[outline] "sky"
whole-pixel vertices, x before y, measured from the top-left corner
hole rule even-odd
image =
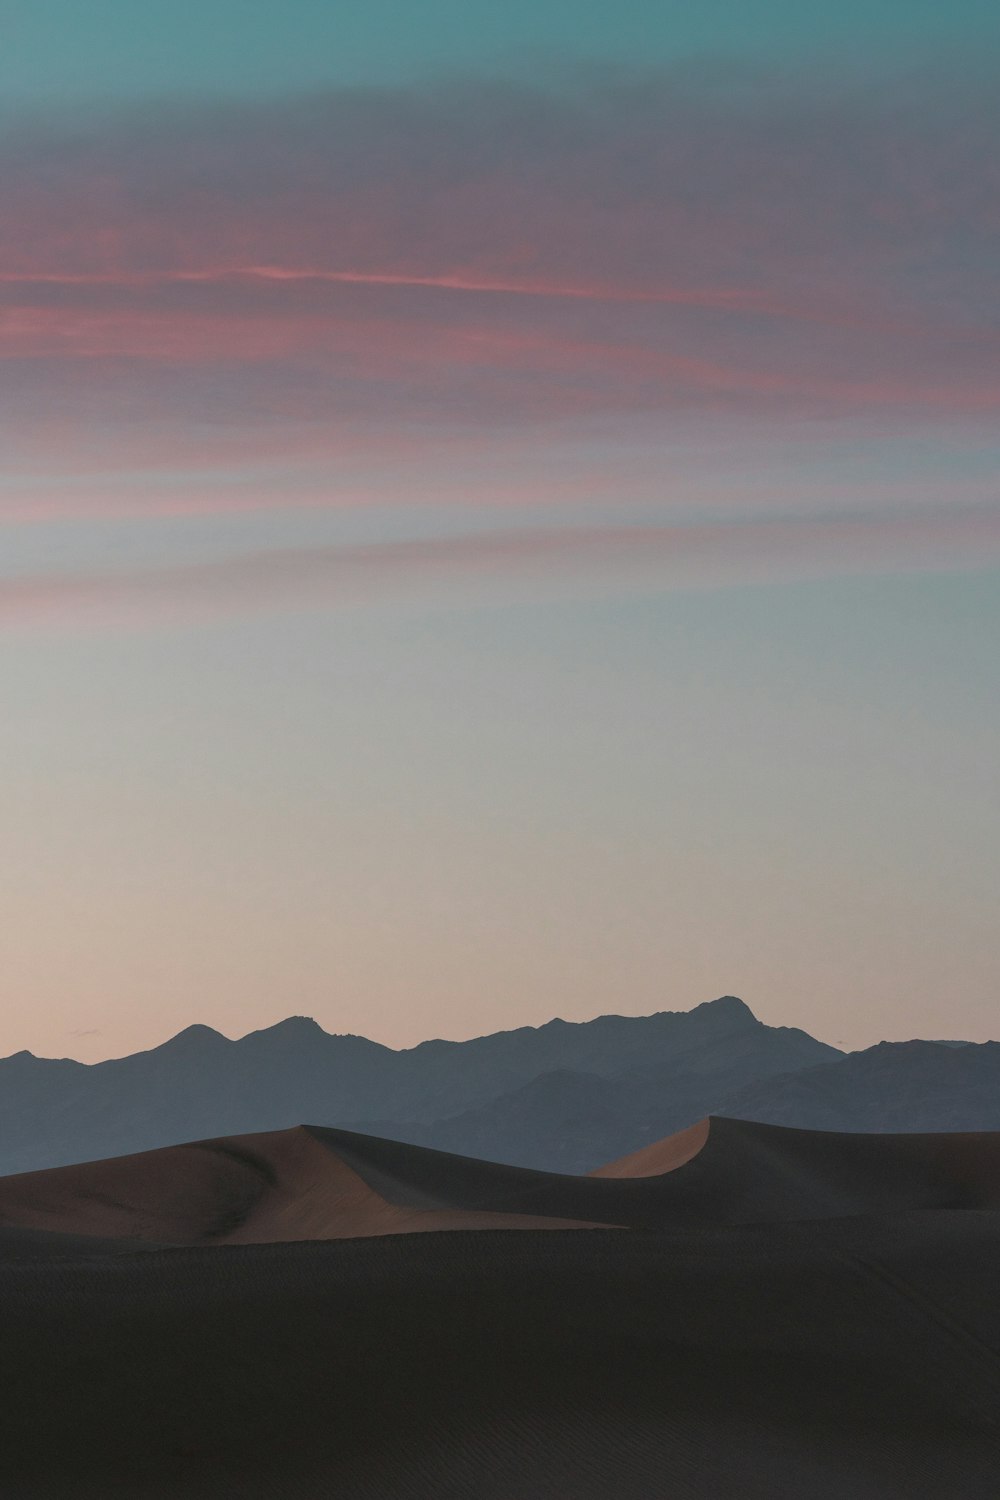
[[[295,1013],[396,1046],[609,1012],[641,1014],[737,993],[769,1024],[796,1025],[851,1049],[891,1037],[996,1037],[1000,625],[1000,8],[967,0],[649,3],[285,0],[7,2],[0,26],[0,1051],[97,1059],[152,1046],[195,1021],[237,1036]]]

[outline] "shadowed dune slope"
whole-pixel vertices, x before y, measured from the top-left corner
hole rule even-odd
[[[652,1191],[671,1191],[706,1218],[734,1223],[892,1213],[918,1209],[1000,1209],[1000,1133],[856,1134],[802,1130],[715,1117],[599,1169],[593,1177],[647,1183]]]

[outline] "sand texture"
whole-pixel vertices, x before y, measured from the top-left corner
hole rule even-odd
[[[308,1128],[208,1142],[0,1180],[0,1276],[3,1398],[0,1407],[0,1495],[68,1500],[157,1497],[443,1500],[729,1500],[995,1500],[1000,1488],[1000,1136],[838,1136],[714,1119],[581,1179],[509,1168],[342,1132]]]

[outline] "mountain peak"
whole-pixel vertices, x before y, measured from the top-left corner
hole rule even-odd
[[[317,1033],[326,1034],[314,1018],[301,1015],[292,1015],[267,1028],[261,1028],[272,1035],[313,1035]]]
[[[732,995],[724,995],[713,1000],[705,1002],[694,1008],[692,1014],[699,1012],[705,1013],[709,1012],[717,1016],[750,1021],[759,1024],[757,1018],[747,1004],[739,997]]]
[[[200,1023],[195,1023],[183,1029],[173,1037],[154,1050],[161,1051],[167,1048],[177,1050],[207,1045],[212,1045],[219,1042],[228,1042],[229,1039],[215,1029]]]
[[[249,1033],[240,1040],[244,1043],[260,1042],[289,1044],[293,1045],[304,1044],[324,1038],[328,1035],[313,1018],[297,1015],[288,1017],[270,1026],[261,1028]]]

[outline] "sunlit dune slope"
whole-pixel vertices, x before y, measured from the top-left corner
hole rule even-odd
[[[285,1131],[183,1145],[130,1156],[0,1179],[0,1230],[43,1231],[167,1245],[237,1244],[336,1239],[439,1230],[585,1227],[576,1221],[540,1214],[468,1209],[445,1203],[428,1206],[406,1202],[402,1193],[393,1202],[372,1187],[336,1152],[302,1127]]]
[[[711,1122],[706,1119],[603,1166],[590,1173],[592,1177],[627,1179],[658,1176],[683,1166],[702,1151],[708,1139]]]

